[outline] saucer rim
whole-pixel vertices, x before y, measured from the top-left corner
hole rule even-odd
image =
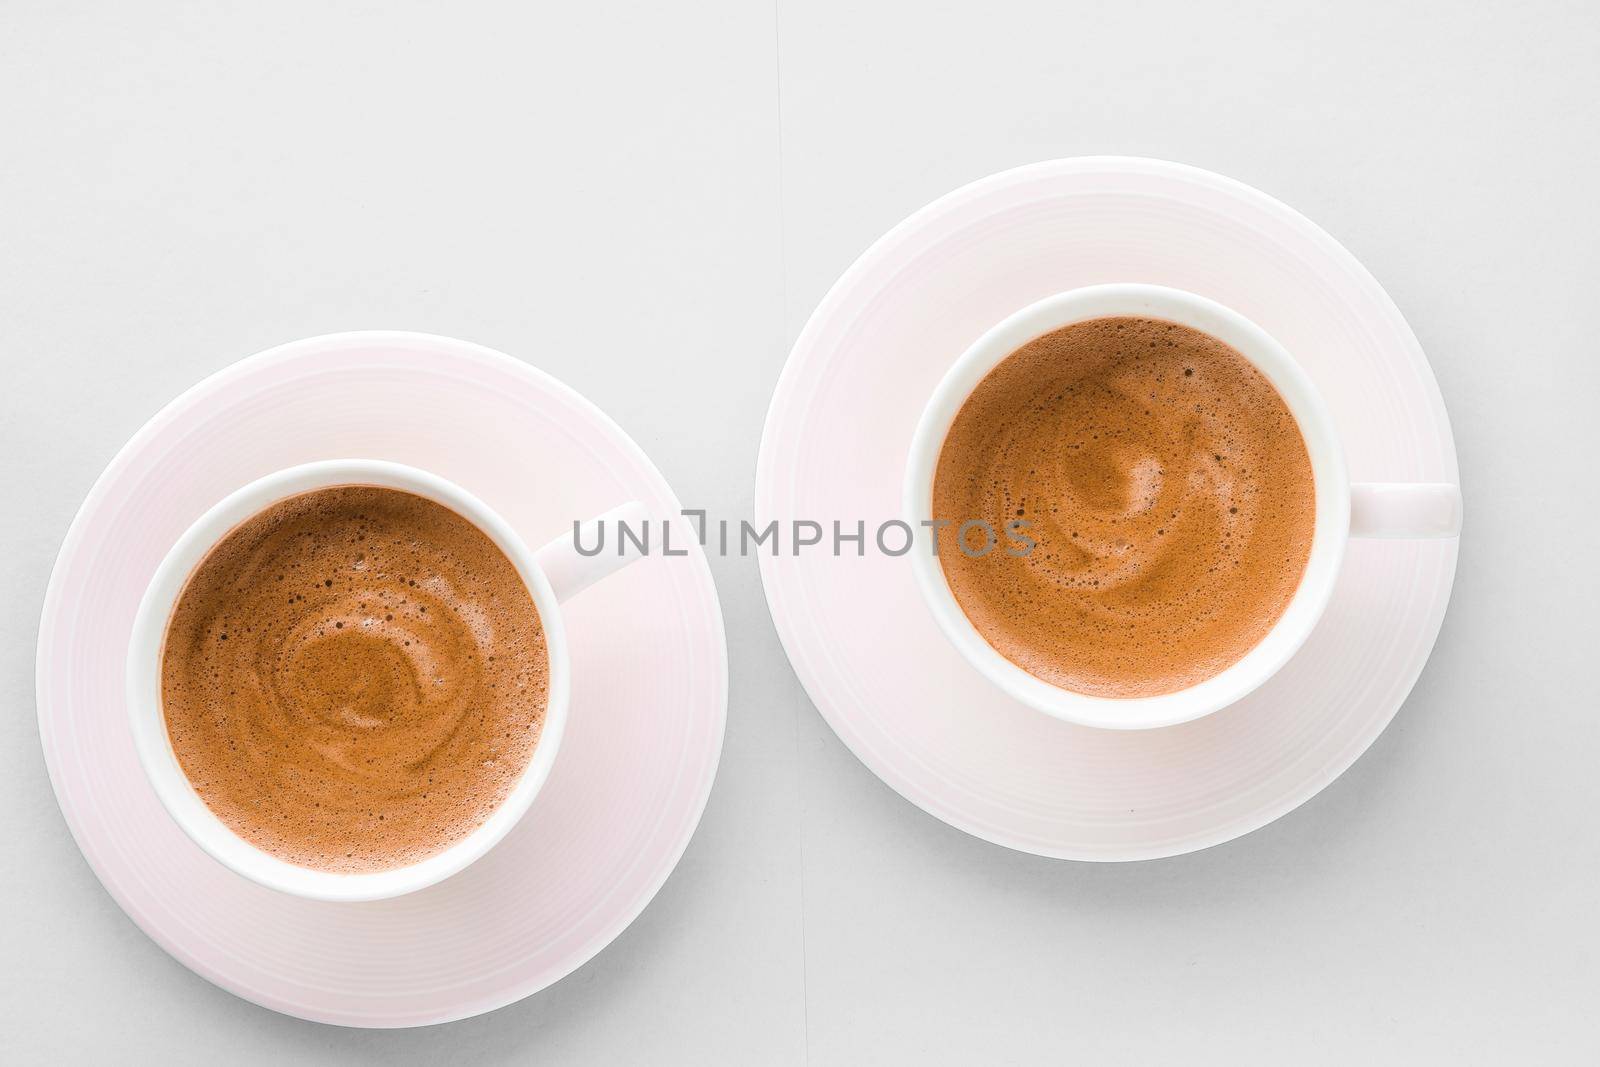
[[[1424,376],[1430,417],[1444,444],[1452,481],[1461,484],[1453,430],[1434,371],[1410,326],[1387,291],[1347,248],[1310,218],[1270,194],[1238,180],[1193,165],[1152,157],[1099,154],[1041,160],[992,173],[956,187],[915,210],[868,244],[825,292],[792,343],[769,402],[755,468],[753,510],[758,524],[773,517],[772,498],[777,495],[777,424],[786,414],[803,373],[797,355],[810,348],[866,276],[882,263],[891,263],[901,247],[943,217],[992,192],[1029,181],[1098,172],[1169,177],[1218,190],[1279,216],[1318,246],[1347,272],[1350,283],[1365,288],[1380,304],[1413,358],[1413,369]],[[1372,718],[1371,725],[1278,802],[1205,833],[1133,848],[1058,848],[963,817],[912,784],[891,761],[878,758],[862,739],[840,725],[851,721],[823,686],[821,672],[804,651],[796,632],[802,627],[783,603],[778,558],[758,557],[762,590],[782,646],[803,689],[830,730],[873,775],[923,812],[965,833],[995,845],[1046,858],[1101,863],[1133,862],[1177,857],[1221,845],[1265,827],[1305,804],[1344,774],[1392,723],[1430,660],[1450,602],[1459,561],[1459,538],[1454,538],[1442,594],[1434,593],[1422,646],[1391,690],[1398,695],[1390,709]]]
[[[593,401],[549,372],[505,353],[474,342],[422,331],[366,329],[331,332],[284,342],[236,359],[197,380],[161,406],[110,458],[75,511],[52,564],[40,611],[34,658],[35,709],[41,748],[53,796],[76,846],[103,889],[138,928],[179,963],[215,986],[269,1010],[308,1021],[362,1029],[398,1029],[460,1021],[509,1006],[560,982],[595,958],[643,914],[679,865],[703,819],[725,750],[729,687],[729,663],[725,621],[716,580],[701,546],[693,546],[692,557],[709,592],[708,605],[713,626],[714,748],[681,840],[674,843],[670,858],[635,901],[617,913],[622,919],[570,954],[547,980],[538,978],[460,1009],[381,1019],[357,1018],[284,998],[240,982],[183,948],[120,890],[120,883],[108,879],[104,859],[86,842],[77,816],[62,795],[57,738],[46,708],[55,700],[47,666],[55,644],[53,617],[61,611],[63,564],[77,553],[85,536],[85,520],[131,463],[133,455],[180,412],[236,378],[333,345],[409,342],[447,348],[524,377],[563,399],[592,420],[596,431],[608,434],[656,481],[672,504],[682,507],[675,490],[639,443]],[[369,905],[357,902],[338,905],[357,908]]]

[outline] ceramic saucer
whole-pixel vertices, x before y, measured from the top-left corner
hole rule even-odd
[[[1056,292],[1104,282],[1155,282],[1209,296],[1253,319],[1286,346],[1309,371],[1333,412],[1355,481],[1459,481],[1453,441],[1439,390],[1419,345],[1390,298],[1351,255],[1312,222],[1265,194],[1215,174],[1158,160],[1100,157],[1053,161],[995,175],[949,194],[910,217],[873,245],[832,288],[802,331],[777,387],[766,424],[757,476],[756,521],[880,522],[899,517],[903,469],[917,417],[939,378],[978,335],[1017,309]],[[867,767],[913,803],[958,828],[1001,845],[1047,856],[1089,860],[1129,860],[1174,855],[1227,841],[1285,814],[1326,786],[1367,748],[1390,721],[1418,677],[1438,633],[1453,580],[1458,542],[1353,541],[1332,602],[1317,630],[1291,664],[1248,698],[1203,720],[1155,731],[1105,731],[1059,722],[1008,699],[976,673],[943,638],[918,594],[908,558],[821,552],[760,557],[763,582],[780,637],[806,690],[830,726]]]
[[[726,712],[726,650],[719,606],[705,556],[645,559],[565,604],[573,677],[570,718],[555,769],[529,813],[500,845],[465,871],[431,888],[392,900],[363,904],[319,904],[248,883],[206,856],[166,815],[137,763],[124,704],[125,655],[134,611],[153,570],[180,533],[211,504],[262,474],[315,459],[354,456],[400,461],[441,474],[483,499],[535,546],[571,528],[569,523],[634,498],[662,516],[680,508],[662,475],[619,427],[571,389],[517,360],[474,345],[417,334],[360,332],[296,342],[247,359],[200,383],[164,409],[130,441],[95,484],[66,537],[47,592],[37,653],[37,699],[44,753],[58,799],[79,846],[106,888],[135,922],[179,961],[225,989],[275,1010],[309,1019],[356,1026],[402,1026],[448,1021],[496,1008],[539,990],[577,968],[615,938],[646,906],[681,856],[704,808],[720,752]]]

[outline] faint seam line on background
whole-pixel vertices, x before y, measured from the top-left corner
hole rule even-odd
[[[777,321],[780,354],[785,351],[788,317],[787,250],[786,234],[787,226],[784,190],[784,116],[782,96],[781,0],[774,0],[773,10],[774,24],[774,96],[776,116],[776,165],[779,299]],[[810,1067],[809,991],[809,971],[806,920],[806,864],[805,860],[806,806],[800,767],[801,761],[799,721],[805,698],[803,690],[793,696],[792,734],[798,819],[797,843],[799,875],[799,928],[802,966],[802,1038],[803,1062]]]

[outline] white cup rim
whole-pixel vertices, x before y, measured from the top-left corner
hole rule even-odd
[[[569,705],[570,673],[566,635],[556,595],[533,552],[504,519],[465,489],[428,471],[389,461],[353,458],[318,461],[276,471],[235,490],[200,517],[177,540],[155,572],[135,616],[127,661],[127,702],[135,747],[146,776],[171,817],[204,851],[235,872],[266,887],[305,898],[328,901],[369,901],[394,897],[426,888],[462,870],[492,849],[527,812],[550,773],[564,732]],[[268,854],[238,836],[206,806],[179,765],[171,745],[160,700],[160,658],[166,627],[185,582],[207,552],[237,525],[276,501],[304,492],[338,485],[374,485],[406,490],[449,507],[482,529],[512,562],[531,594],[543,626],[548,661],[549,689],[543,729],[528,765],[508,795],[480,827],[453,845],[414,864],[376,872],[340,873],[303,868]]]
[[[975,668],[1009,696],[1065,722],[1106,729],[1152,729],[1198,720],[1243,698],[1282,668],[1307,639],[1330,601],[1349,536],[1350,486],[1344,455],[1331,415],[1309,375],[1271,335],[1244,316],[1208,298],[1179,289],[1140,283],[1116,283],[1078,288],[1047,297],[1013,313],[979,337],[953,364],[930,396],[912,438],[904,487],[904,511],[919,540],[910,555],[917,585],[943,633]],[[1163,695],[1122,698],[1092,696],[1051,685],[1006,659],[983,638],[957,603],[933,549],[935,538],[924,522],[932,519],[932,490],[939,452],[961,406],[987,373],[1024,344],[1065,325],[1109,316],[1136,316],[1175,322],[1201,330],[1236,349],[1269,379],[1295,418],[1307,446],[1313,472],[1316,516],[1306,570],[1287,608],[1262,640],[1234,665],[1195,685]]]

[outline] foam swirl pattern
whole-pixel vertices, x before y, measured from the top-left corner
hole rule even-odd
[[[277,503],[230,532],[190,576],[169,624],[162,659],[162,705],[178,761],[208,806],[242,838],[286,861],[322,870],[371,872],[412,863],[442,850],[476,829],[514,787],[539,741],[548,694],[548,664],[538,611],[514,566],[479,528],[441,504],[392,488],[345,486],[306,493]]]
[[[1257,644],[1287,607],[1306,565],[1312,537],[1315,499],[1309,458],[1294,418],[1269,382],[1235,350],[1198,330],[1147,318],[1105,318],[1062,328],[1021,347],[986,376],[960,411],[943,446],[935,479],[934,516],[953,521],[941,534],[940,559],[957,601],[979,632],[1007,658],[1052,684],[1102,697],[1151,695],[1183,689],[1221,672]],[[960,524],[972,518],[1016,531],[979,558],[959,551]],[[985,536],[969,529],[966,548],[981,552]]]

